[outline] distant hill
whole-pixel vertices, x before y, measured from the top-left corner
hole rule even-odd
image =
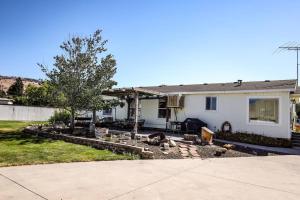
[[[6,92],[8,89],[15,81],[18,77],[12,76],[4,76],[0,75],[0,89],[2,89]],[[40,83],[40,81],[36,79],[20,77],[21,78],[24,85],[24,89],[26,89],[26,87],[30,84],[35,85],[39,85]]]

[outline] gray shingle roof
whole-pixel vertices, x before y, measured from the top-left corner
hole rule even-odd
[[[296,86],[296,82],[295,78],[290,80],[282,80],[262,81],[242,82],[240,85],[238,82],[224,83],[216,83],[202,84],[180,85],[164,85],[158,86],[140,87],[147,89],[160,92],[163,93],[169,93],[192,92],[203,92],[226,91],[235,91],[268,90],[279,90],[283,89],[290,90],[295,90]]]

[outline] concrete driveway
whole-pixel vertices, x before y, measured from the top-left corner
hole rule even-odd
[[[16,167],[0,168],[0,199],[31,199],[64,199],[82,199],[86,200],[93,199],[141,199],[145,200],[152,199],[182,199],[218,199],[222,200],[227,199],[252,199],[273,199],[271,200],[280,199],[300,199],[300,156],[271,156],[267,157],[229,158],[209,159],[205,160],[197,159],[171,160],[148,160],[126,161],[113,161],[78,163],[25,166]]]

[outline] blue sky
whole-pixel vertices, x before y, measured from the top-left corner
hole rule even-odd
[[[294,52],[283,52],[272,54],[278,46],[290,41],[300,42],[300,30],[300,1],[276,0],[269,1],[265,0],[238,1],[234,0],[181,1],[169,0],[134,0],[118,1],[114,0],[100,1],[85,0],[79,1],[55,0],[49,1],[28,1],[0,0],[0,74],[38,78],[45,78],[35,63],[39,62],[51,66],[53,62],[53,56],[60,53],[59,45],[71,35],[85,35],[93,33],[97,29],[103,29],[103,37],[109,40],[108,46],[109,52],[115,56],[118,66],[118,71],[115,78],[118,82],[118,86],[138,86],[168,84],[177,84],[221,82],[230,82],[239,79],[246,80],[287,79],[296,78],[296,58]]]

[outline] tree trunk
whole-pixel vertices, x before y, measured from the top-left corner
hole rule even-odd
[[[71,112],[71,118],[70,129],[71,133],[73,133],[75,126],[75,111],[72,107]]]
[[[96,123],[96,111],[94,108],[92,111],[92,122],[89,127],[89,137],[94,138],[96,135],[96,131],[95,127]]]
[[[96,123],[96,110],[94,108],[92,114],[93,115],[92,118],[93,121],[92,121],[95,125]]]

